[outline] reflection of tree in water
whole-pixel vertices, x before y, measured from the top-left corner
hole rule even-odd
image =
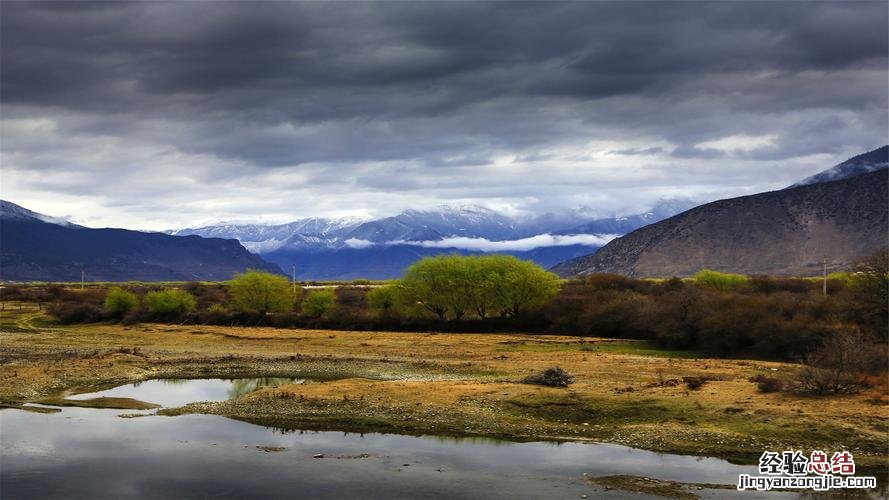
[[[136,388],[140,386],[144,383],[153,383],[158,382],[164,385],[180,385],[185,384],[191,381],[193,379],[147,379],[149,380],[139,381],[132,383],[132,387]]]
[[[162,382],[166,385],[183,385],[188,383],[193,379],[162,379]]]
[[[262,387],[269,386],[276,386],[302,382],[302,379],[279,377],[263,377],[261,378],[254,378],[234,379],[230,380],[232,385],[229,391],[229,397],[234,398],[254,391]]]

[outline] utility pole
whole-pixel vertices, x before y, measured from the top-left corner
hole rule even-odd
[[[83,269],[82,268],[81,275],[81,282],[80,289],[83,290],[84,288],[84,280],[85,274]]]
[[[827,297],[827,263],[825,259],[823,262],[823,295]]]
[[[292,292],[295,297],[296,294],[296,284],[295,269],[295,265],[291,266],[292,287]]]

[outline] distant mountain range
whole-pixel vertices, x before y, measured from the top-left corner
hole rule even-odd
[[[428,211],[408,210],[397,215],[374,220],[309,218],[279,225],[227,224],[168,231],[171,235],[195,235],[238,239],[245,247],[287,270],[294,266],[300,279],[352,279],[357,278],[384,279],[400,276],[407,266],[425,256],[446,253],[475,254],[493,251],[511,254],[547,267],[571,258],[589,253],[616,236],[680,212],[695,205],[691,200],[663,200],[649,212],[618,218],[594,219],[580,210],[528,218],[514,218],[476,205],[444,206]]]
[[[612,273],[640,277],[686,276],[704,268],[727,272],[809,276],[819,274],[825,261],[831,269],[846,269],[859,259],[889,244],[889,172],[886,168],[889,148],[883,147],[840,164],[786,189],[709,203],[639,229],[613,240],[594,253],[559,264],[552,270],[565,277],[594,273]]]
[[[88,281],[127,281],[131,280],[156,281],[224,280],[251,267],[279,273],[281,269],[250,253],[236,241],[228,239],[189,237],[180,238],[158,233],[150,233],[120,229],[93,229],[72,224],[68,221],[39,214],[7,201],[0,201],[0,279],[19,281],[80,281],[82,272]]]
[[[887,243],[887,171],[889,147],[883,147],[851,159],[780,191],[719,201],[694,208],[695,203],[688,200],[664,200],[646,213],[610,218],[594,218],[585,209],[525,218],[511,217],[483,207],[467,205],[423,211],[409,210],[394,216],[371,220],[356,218],[331,219],[307,218],[284,224],[224,224],[156,233],[115,229],[91,229],[37,213],[6,201],[0,202],[0,280],[78,280],[83,269],[89,280],[222,280],[251,267],[278,273],[295,266],[300,279],[382,279],[400,276],[406,266],[425,256],[446,253],[475,254],[491,252],[511,254],[552,268],[565,277],[599,271],[639,276],[689,275],[704,267],[745,273],[816,274],[825,259],[834,268],[846,267],[855,259]]]

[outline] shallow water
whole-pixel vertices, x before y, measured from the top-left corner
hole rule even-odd
[[[216,416],[196,415],[168,417],[139,412],[64,407],[60,413],[39,414],[16,410],[0,410],[0,494],[4,498],[400,498],[552,498],[609,497],[646,498],[638,494],[603,489],[586,483],[583,475],[631,474],[685,482],[736,484],[738,473],[755,473],[755,467],[734,465],[719,459],[662,454],[613,445],[578,443],[516,443],[486,439],[467,439],[331,432],[286,432]],[[254,383],[217,380],[198,380],[171,384],[160,381],[125,386],[78,397],[117,396],[170,405],[191,401],[224,399]],[[694,491],[703,497],[718,498],[734,497],[757,498],[764,495],[726,490]],[[149,417],[119,418],[120,413],[142,413]],[[267,447],[284,448],[280,451],[266,451]]]
[[[161,379],[151,380],[125,385],[102,391],[88,393],[71,396],[67,399],[88,399],[100,397],[116,397],[131,398],[160,405],[164,407],[175,407],[182,406],[191,402],[204,401],[224,401],[248,393],[265,386],[274,386],[304,382],[304,379],[267,377],[263,378],[214,379]]]

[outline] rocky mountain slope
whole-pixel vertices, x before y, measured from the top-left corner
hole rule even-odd
[[[79,281],[83,270],[88,281],[121,281],[226,280],[250,267],[280,273],[280,268],[249,252],[234,239],[204,238],[196,236],[180,237],[121,229],[93,229],[74,225],[66,221],[39,214],[4,200],[0,206],[0,279],[16,281]]]
[[[713,202],[637,230],[610,242],[595,253],[565,262],[552,269],[560,275],[569,276],[597,273],[614,273],[639,277],[687,276],[703,268],[727,272],[805,276],[820,274],[824,261],[833,269],[845,269],[860,258],[889,243],[889,169],[880,170],[831,182],[818,182],[776,191]]]

